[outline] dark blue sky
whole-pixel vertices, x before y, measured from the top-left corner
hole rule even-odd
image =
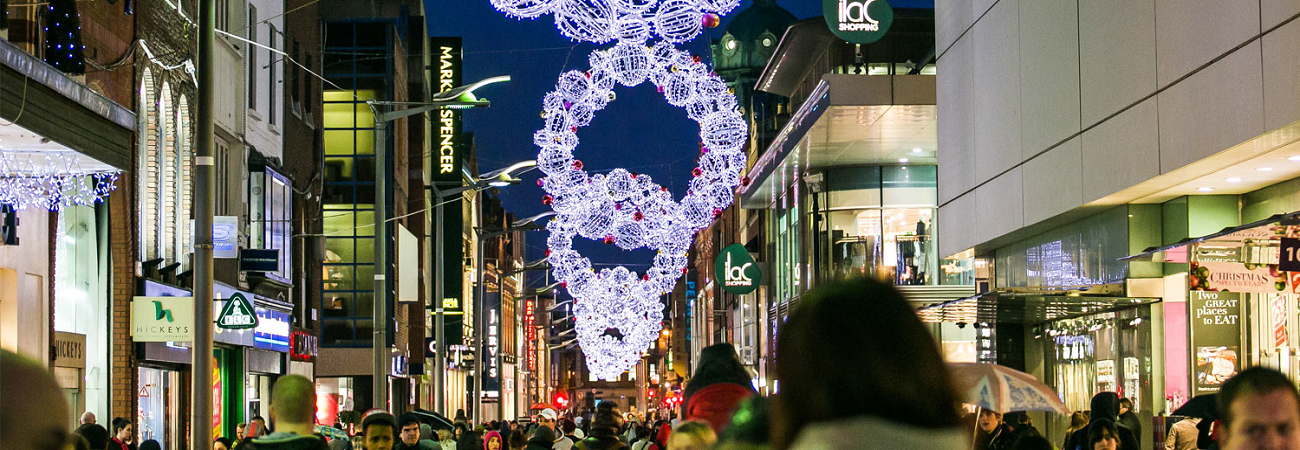
[[[530,136],[543,124],[540,114],[542,97],[553,89],[558,76],[566,70],[586,70],[588,54],[595,49],[609,47],[570,41],[559,34],[550,15],[534,20],[512,20],[494,9],[488,0],[426,0],[431,36],[462,36],[464,49],[465,83],[496,75],[510,75],[513,81],[484,88],[480,96],[492,100],[492,108],[465,112],[464,130],[474,132],[481,172],[489,171],[521,160],[534,159],[537,152]],[[698,153],[698,127],[679,109],[668,105],[649,82],[633,88],[616,87],[617,100],[598,113],[590,125],[578,131],[581,143],[574,153],[591,173],[604,172],[619,167],[651,175],[660,184],[668,187],[679,197],[684,192]],[[522,218],[549,210],[541,202],[544,192],[535,183],[540,171],[526,173],[523,185],[505,188],[499,193],[507,209]],[[602,244],[590,243],[577,246],[597,263],[629,263],[629,269],[644,270],[652,255],[649,251],[622,252]],[[752,0],[744,0],[740,7],[722,19],[722,24],[692,42],[678,46],[709,60],[709,39],[720,37],[731,17],[750,5]],[[802,19],[821,15],[821,0],[777,0],[780,5]],[[545,232],[533,232],[528,235],[529,259],[539,258],[545,246]],[[933,7],[933,0],[890,1],[896,7]]]

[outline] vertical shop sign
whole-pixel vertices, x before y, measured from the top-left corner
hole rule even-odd
[[[1190,291],[1189,296],[1189,306],[1191,310],[1191,339],[1192,361],[1195,369],[1192,375],[1193,395],[1217,392],[1224,381],[1236,374],[1240,366],[1241,327],[1240,323],[1241,307],[1240,293],[1229,292]]]
[[[437,124],[437,142],[438,156],[433,178],[435,182],[461,182],[460,160],[461,121],[460,112],[454,109],[443,109],[438,111]],[[462,85],[462,43],[460,37],[431,37],[431,47],[436,57],[434,78],[438,79],[438,92],[443,92]]]
[[[527,367],[530,372],[536,370],[536,358],[535,349],[536,331],[534,326],[535,320],[535,298],[526,298],[524,306],[524,323],[526,339],[525,353],[527,358]]]
[[[482,377],[482,389],[483,401],[494,401],[499,395],[500,387],[498,377],[497,355],[499,350],[500,311],[501,299],[500,294],[495,292],[486,292],[484,306],[485,307],[486,337],[481,348],[481,363],[479,371]]]
[[[222,423],[222,414],[223,410],[222,399],[222,385],[223,387],[221,372],[222,363],[221,358],[222,355],[221,350],[214,350],[213,363],[212,361],[213,372],[211,388],[212,388],[212,408],[213,406],[212,421],[213,439],[223,436]]]

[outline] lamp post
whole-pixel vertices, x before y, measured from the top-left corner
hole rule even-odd
[[[534,167],[536,161],[523,161],[478,177],[472,184],[444,190],[439,189],[434,183],[428,186],[434,193],[436,201],[435,208],[435,258],[437,264],[434,276],[435,282],[434,304],[435,308],[435,355],[436,363],[434,384],[435,388],[435,409],[444,408],[446,404],[445,367],[446,362],[445,311],[444,307],[445,285],[445,252],[444,206],[455,200],[446,200],[452,197],[473,190],[476,194],[489,187],[500,187],[516,184],[522,181],[514,176],[515,172]]]
[[[367,101],[374,118],[374,153],[376,157],[376,183],[374,232],[376,245],[374,282],[373,325],[372,406],[388,410],[387,397],[387,321],[387,284],[388,266],[387,255],[388,247],[387,219],[387,122],[440,109],[465,109],[490,107],[490,102],[474,96],[473,90],[489,84],[510,81],[510,76],[499,76],[481,80],[472,84],[454,88],[432,95],[430,102],[409,102]]]

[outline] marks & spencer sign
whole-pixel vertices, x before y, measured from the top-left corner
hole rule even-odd
[[[848,42],[859,44],[869,44],[880,40],[886,33],[892,24],[894,14],[892,8],[886,0],[823,0],[823,15],[830,29],[834,34]]]

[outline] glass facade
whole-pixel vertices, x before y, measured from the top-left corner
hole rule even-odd
[[[890,280],[899,285],[930,285],[939,283],[937,248],[930,232],[933,228],[936,206],[936,168],[932,166],[866,166],[835,168],[824,171],[825,192],[817,194],[824,225],[818,230],[819,248],[824,249],[821,276],[825,279],[840,279],[855,275],[868,275]]]
[[[376,167],[374,153],[374,117],[366,101],[388,97],[388,80],[392,77],[389,27],[379,22],[343,22],[326,24],[326,46],[323,70],[332,84],[344,88],[324,91],[324,116],[325,183],[323,197],[323,229],[326,241],[321,306],[323,314],[321,346],[369,346],[373,332],[374,208]]]

